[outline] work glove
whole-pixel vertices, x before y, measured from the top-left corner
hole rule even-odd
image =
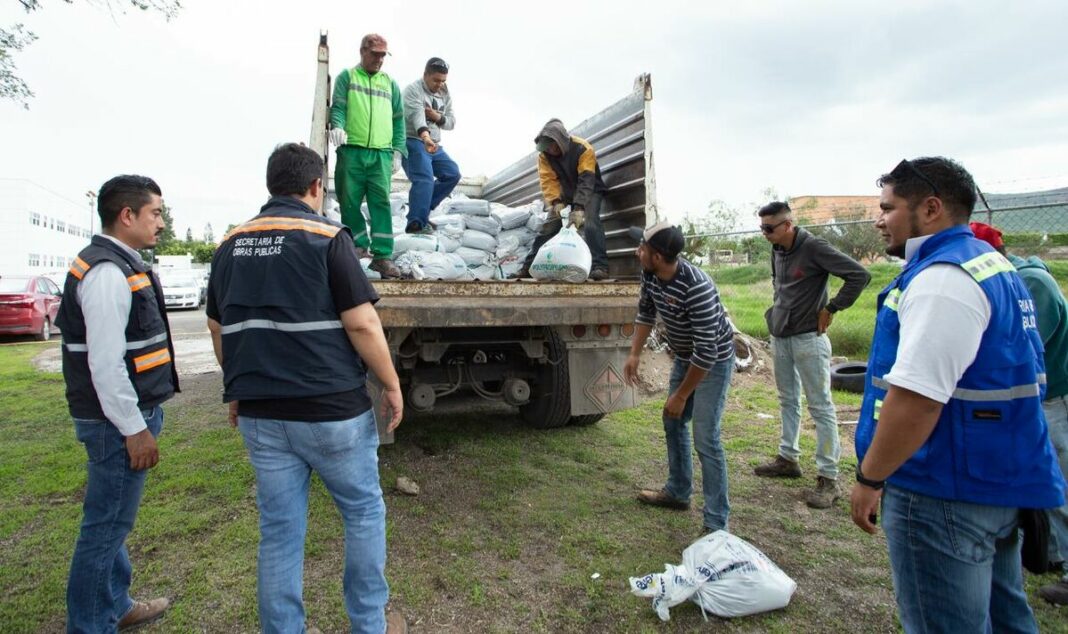
[[[569,224],[578,230],[582,230],[585,222],[585,214],[583,209],[572,209],[569,215]]]
[[[394,151],[393,155],[392,168],[392,174],[396,174],[401,168],[402,163],[401,159],[401,155],[399,151]]]
[[[334,128],[329,131],[329,137],[330,143],[336,147],[347,143],[347,134],[343,128]]]

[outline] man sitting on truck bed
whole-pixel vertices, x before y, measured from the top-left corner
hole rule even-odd
[[[529,269],[539,249],[562,228],[560,213],[566,206],[571,205],[569,222],[584,233],[584,238],[591,251],[592,263],[589,280],[605,280],[609,275],[604,233],[600,217],[604,196],[608,190],[603,180],[593,147],[584,139],[569,134],[561,121],[554,118],[547,122],[535,139],[538,154],[538,169],[542,193],[549,215],[542,227],[540,235],[536,238],[525,262],[517,277],[529,277]]]
[[[428,221],[430,210],[438,206],[452,191],[461,178],[459,168],[440,144],[442,130],[452,130],[455,125],[452,101],[446,82],[449,65],[438,56],[428,59],[422,78],[405,87],[403,95],[407,156],[402,165],[411,183],[406,233],[431,233]]]

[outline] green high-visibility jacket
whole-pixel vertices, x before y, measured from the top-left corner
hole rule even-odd
[[[330,115],[332,128],[344,128],[348,137],[347,145],[376,149],[394,149],[406,156],[405,137],[401,92],[396,82],[385,73],[380,71],[370,76],[360,65],[340,73],[336,79]]]

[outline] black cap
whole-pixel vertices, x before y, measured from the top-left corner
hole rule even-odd
[[[677,257],[685,246],[685,239],[680,227],[672,225],[670,222],[664,221],[645,229],[641,227],[629,227],[629,236],[649,246],[666,257],[673,259]]]
[[[449,69],[449,65],[440,57],[431,57],[427,62],[425,66],[425,72],[433,72],[448,73]]]

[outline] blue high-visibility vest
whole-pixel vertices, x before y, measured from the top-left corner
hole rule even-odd
[[[1037,328],[1033,301],[1011,263],[987,244],[975,238],[966,225],[945,229],[926,240],[897,277],[879,294],[875,331],[867,370],[865,391],[856,437],[857,460],[862,461],[874,437],[881,408],[889,387],[884,377],[894,365],[900,340],[900,323],[897,310],[899,298],[919,272],[935,264],[959,265],[976,281],[990,302],[991,316],[974,362],[966,369],[926,443],[888,479],[889,484],[932,497],[995,506],[1026,508],[1053,508],[1064,504],[1064,483],[1048,435],[1041,404],[1045,391],[1043,348]]]

